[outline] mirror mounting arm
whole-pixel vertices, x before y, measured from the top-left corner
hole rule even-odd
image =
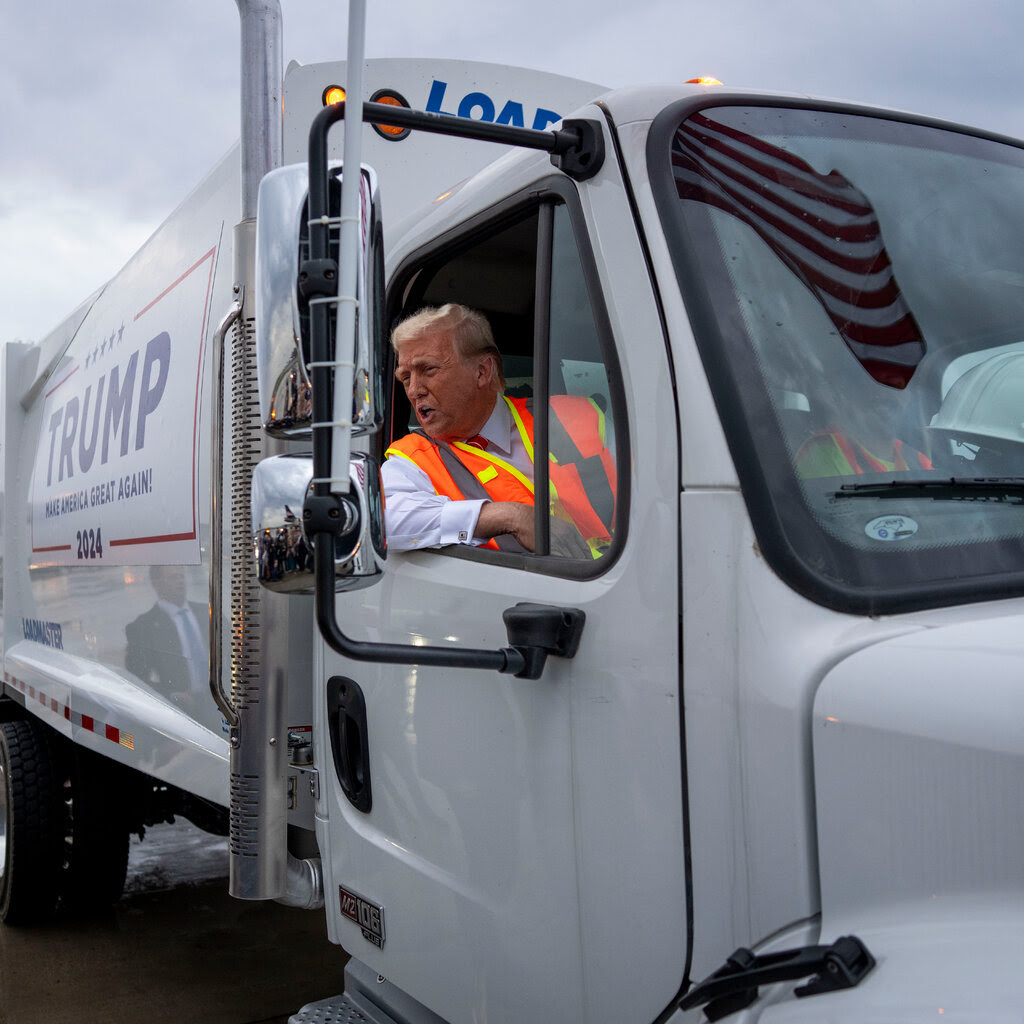
[[[439,647],[354,641],[342,632],[336,617],[333,565],[339,556],[338,545],[353,547],[359,544],[359,505],[347,495],[333,494],[319,496],[314,494],[307,497],[303,510],[303,529],[313,538],[315,559],[317,623],[326,642],[338,653],[354,660],[442,667],[488,669],[535,681],[541,677],[549,654],[570,658],[576,654],[586,615],[581,610],[522,603],[502,613],[511,647],[495,650]]]
[[[561,129],[544,131],[404,108],[369,102],[362,105],[362,122],[385,124],[432,133],[468,138],[548,152],[554,165],[576,180],[585,180],[598,172],[604,162],[605,152],[600,121],[585,119],[566,119]],[[313,120],[309,141],[309,163],[326,166],[327,156],[327,134],[331,125],[344,118],[346,103],[342,102],[322,109]],[[312,186],[310,196],[310,216],[314,216]],[[326,190],[325,186],[322,209],[316,215],[326,210]]]
[[[334,533],[327,531],[315,533],[316,609],[317,622],[322,635],[330,647],[338,653],[353,660],[443,667],[488,669],[519,676],[527,669],[527,659],[522,652],[514,647],[493,651],[477,649],[447,648],[359,641],[347,637],[341,630],[335,614],[334,565]]]

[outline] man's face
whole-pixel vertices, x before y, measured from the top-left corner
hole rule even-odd
[[[447,333],[436,332],[409,339],[402,343],[396,369],[396,377],[403,386],[423,430],[431,439],[451,442],[472,437],[481,430],[493,410],[496,394],[493,382],[493,356],[480,356],[464,361],[459,358]]]
[[[176,565],[166,565],[157,567],[151,576],[152,585],[158,597],[176,606],[184,606],[187,595],[187,584],[184,568]]]

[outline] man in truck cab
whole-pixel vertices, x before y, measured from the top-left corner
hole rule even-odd
[[[438,308],[425,308],[400,323],[391,336],[397,359],[396,378],[402,385],[421,427],[390,445],[382,470],[389,547],[395,551],[457,544],[481,545],[506,551],[534,551],[533,416],[528,399],[506,397],[502,359],[485,316],[462,305],[448,304]],[[596,558],[610,541],[615,479],[613,460],[602,442],[602,410],[588,398],[552,395],[550,425],[552,456],[550,475],[552,495],[551,552],[577,558]]]

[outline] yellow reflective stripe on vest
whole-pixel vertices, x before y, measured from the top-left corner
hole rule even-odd
[[[392,457],[399,457],[404,459],[426,476],[428,480],[434,488],[435,495],[439,493],[436,486],[430,478],[430,474],[409,455],[397,448],[393,447],[389,447],[385,453],[385,458]]]
[[[514,422],[527,453],[531,463],[534,463],[534,453],[533,442],[517,409],[511,400],[506,396],[502,395],[512,415]]]
[[[509,409],[531,463],[535,463],[534,454],[533,440],[526,428],[517,408],[507,396],[501,395]],[[549,494],[551,499],[557,501],[558,496],[554,483],[549,480]],[[534,493],[533,483],[520,476],[521,481],[530,488],[531,493]],[[557,463],[554,454],[548,453],[551,461]],[[507,467],[515,472],[514,467]]]
[[[422,468],[409,455],[395,447],[389,447],[385,453],[385,457],[398,456],[405,459],[422,472],[423,472]]]
[[[600,442],[603,447],[607,447],[606,442],[606,420],[605,413],[594,399],[588,397],[588,400],[595,410],[598,418],[598,433]]]
[[[492,475],[483,478],[483,474],[488,472],[487,468],[476,476],[484,483],[498,475],[498,469],[502,470],[510,474],[532,494],[534,493],[533,483],[512,464],[489,452],[463,442],[452,442],[451,447],[464,451],[474,456],[484,459],[494,464],[490,469],[497,467]]]

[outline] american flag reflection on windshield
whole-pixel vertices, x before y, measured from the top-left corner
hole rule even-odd
[[[740,218],[752,228],[816,297],[856,358],[874,379],[893,388],[905,388],[925,353],[925,339],[897,283],[883,240],[878,217],[866,195],[837,170],[821,175],[800,158],[779,147],[699,113],[683,123],[673,138],[671,159],[679,196],[705,202]]]

